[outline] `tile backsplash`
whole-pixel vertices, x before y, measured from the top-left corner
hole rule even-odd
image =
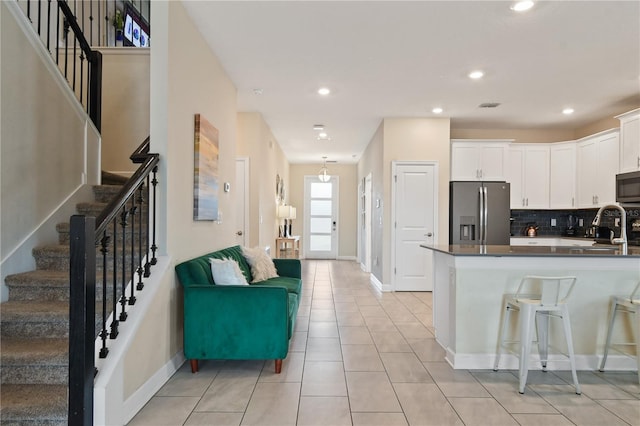
[[[575,236],[583,237],[590,226],[598,210],[599,209],[581,209],[577,210],[511,210],[511,236],[523,236],[527,226],[531,224],[538,226],[538,236],[563,236],[567,235],[569,216],[572,214],[576,222],[575,231]],[[632,224],[636,221],[640,221],[640,208],[627,209],[627,232],[629,241],[632,243],[640,244],[640,232],[636,231],[640,228],[635,226],[636,232],[632,231]],[[603,216],[601,222],[601,226],[606,226],[614,230],[616,236],[620,236],[620,228],[614,226],[615,219],[620,217],[620,213],[616,210],[607,210]],[[556,226],[550,226],[553,218],[556,222]],[[580,218],[583,222],[583,226],[577,226]]]

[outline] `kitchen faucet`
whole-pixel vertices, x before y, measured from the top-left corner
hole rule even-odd
[[[603,206],[599,209],[592,223],[592,226],[600,226],[601,221],[601,217],[604,210],[611,208],[620,211],[621,215],[621,220],[620,224],[621,228],[621,233],[619,238],[615,238],[611,237],[611,243],[621,245],[622,250],[622,254],[627,254],[628,243],[627,239],[626,226],[626,212],[624,208],[620,205],[616,204],[611,204]]]

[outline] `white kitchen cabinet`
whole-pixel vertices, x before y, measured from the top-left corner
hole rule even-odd
[[[511,209],[549,209],[549,154],[550,150],[548,144],[513,144],[509,146],[508,157],[507,180],[510,184],[511,192]]]
[[[619,160],[619,131],[616,129],[603,132],[581,139],[577,143],[577,196],[579,208],[594,208],[615,202],[615,176],[618,172]]]
[[[620,120],[620,152],[619,169],[621,173],[640,170],[640,108],[615,117]]]
[[[569,142],[553,143],[549,145],[550,153],[549,201],[549,207],[552,209],[569,209],[576,208],[576,143],[573,141]]]
[[[451,140],[451,181],[504,181],[506,177],[507,152],[510,140],[471,140],[467,139],[461,140]]]

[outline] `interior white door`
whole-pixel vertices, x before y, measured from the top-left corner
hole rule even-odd
[[[394,247],[395,259],[393,267],[394,285],[396,291],[433,291],[433,278],[432,257],[429,250],[419,247],[423,243],[432,244],[437,241],[436,232],[437,228],[436,211],[436,204],[437,166],[432,163],[394,163],[394,187],[395,191],[394,202]]]
[[[364,217],[365,230],[364,251],[364,272],[371,272],[371,263],[372,229],[372,180],[371,173],[365,179],[365,186],[364,195],[365,201],[364,206],[365,210]]]
[[[305,191],[304,246],[305,258],[318,259],[336,259],[337,255],[338,218],[338,180],[337,176],[332,176],[328,182],[322,182],[315,176],[305,176]]]
[[[238,158],[236,161],[236,178],[234,191],[235,191],[236,212],[235,216],[236,226],[236,230],[235,234],[236,244],[244,246],[249,242],[247,233],[248,229],[248,210],[249,206],[248,199],[248,177],[249,169],[248,164],[249,158]]]

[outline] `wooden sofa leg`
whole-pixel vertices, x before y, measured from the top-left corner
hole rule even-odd
[[[282,365],[282,359],[276,359],[275,362],[275,372],[276,374],[280,374],[281,373]]]
[[[198,360],[196,359],[191,359],[190,361],[191,369],[192,373],[194,373],[198,372]]]

